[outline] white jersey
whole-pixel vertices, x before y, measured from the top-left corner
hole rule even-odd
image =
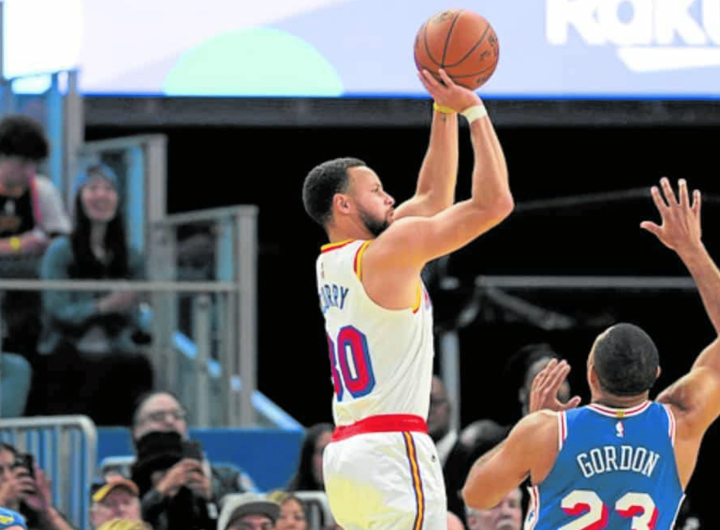
[[[380,307],[367,294],[360,280],[363,253],[371,241],[351,240],[323,246],[316,265],[320,304],[324,317],[329,347],[333,385],[335,390],[333,401],[333,413],[336,426],[345,426],[374,415],[405,414],[414,415],[426,420],[428,416],[434,353],[432,307],[426,289],[419,280],[417,301],[414,307],[401,310],[391,310]]]

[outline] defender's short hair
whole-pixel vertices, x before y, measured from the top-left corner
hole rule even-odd
[[[49,147],[47,139],[42,127],[38,122],[27,116],[16,114],[6,116],[0,122],[0,155],[18,157],[36,162],[44,160],[49,155]]]
[[[365,162],[359,159],[350,157],[344,157],[331,160],[321,163],[310,171],[304,182],[302,196],[305,209],[309,216],[316,222],[324,227],[332,216],[332,201],[335,194],[347,191],[348,181],[347,170],[354,167],[366,166]]]
[[[641,394],[651,388],[655,381],[659,362],[659,357],[657,349],[653,341],[648,334],[636,325],[625,323],[620,323],[608,329],[602,337],[596,342],[594,352],[594,368],[602,388],[608,392],[620,396],[628,396]]]

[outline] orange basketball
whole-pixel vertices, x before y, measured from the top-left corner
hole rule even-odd
[[[486,83],[495,71],[499,58],[499,43],[495,31],[484,17],[472,11],[457,9],[439,12],[427,20],[418,31],[414,47],[414,58],[418,70],[427,69],[439,79],[438,69],[443,68],[455,83],[474,90]]]

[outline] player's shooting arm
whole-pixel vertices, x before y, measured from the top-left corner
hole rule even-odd
[[[555,443],[557,447],[557,421],[555,412],[541,411],[526,416],[515,426],[506,439],[476,461],[470,471],[462,491],[463,500],[468,507],[478,509],[489,509],[495,506],[511,491],[517,487],[527,478],[540,455]]]
[[[456,113],[446,113],[435,110],[433,114],[429,145],[420,170],[416,191],[413,197],[396,208],[395,219],[412,216],[432,216],[454,204],[458,167],[459,150],[458,143],[458,119]]]

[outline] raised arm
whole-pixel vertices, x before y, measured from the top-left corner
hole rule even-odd
[[[444,105],[448,102],[441,99],[435,101],[436,107],[433,113],[429,145],[420,170],[416,191],[414,196],[396,208],[395,219],[413,216],[431,216],[451,206],[454,202],[457,177],[459,152],[458,143],[458,125],[457,112]]]
[[[445,85],[441,84],[425,71],[426,85],[435,99],[445,101],[450,108],[462,109],[464,115],[469,116],[469,126],[475,159],[472,177],[471,198],[455,204],[432,217],[412,217],[397,221],[370,246],[366,255],[366,260],[376,260],[376,265],[386,264],[394,268],[419,271],[427,262],[461,248],[502,221],[513,210],[513,199],[509,188],[507,167],[503,151],[491,122],[478,95],[468,89],[454,84],[445,73],[441,72]]]
[[[694,191],[691,202],[685,180],[680,180],[677,198],[667,178],[661,180],[662,194],[656,187],[652,187],[652,196],[662,220],[661,226],[649,221],[642,222],[641,227],[656,235],[663,244],[676,252],[689,271],[698,289],[709,318],[715,329],[716,335],[720,336],[720,272],[702,243],[700,215],[701,211],[701,196],[699,191]],[[660,394],[657,400],[670,404],[678,417],[678,435],[699,440],[709,426],[720,414],[720,339],[716,337],[712,343],[706,347],[694,363],[689,373]]]

